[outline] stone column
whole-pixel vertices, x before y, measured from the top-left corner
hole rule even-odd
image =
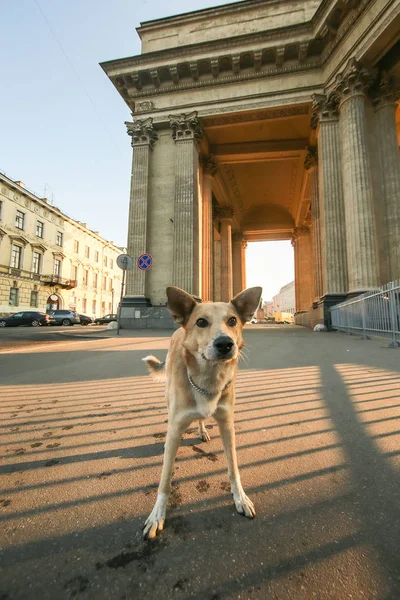
[[[200,295],[200,264],[199,231],[199,162],[197,142],[201,139],[202,135],[196,111],[192,113],[169,117],[173,138],[176,144],[176,162],[174,216],[173,270],[173,285],[181,288],[194,295]]]
[[[213,235],[214,242],[213,273],[214,301],[221,301],[221,243],[220,234],[213,228],[214,237]]]
[[[339,125],[338,101],[335,97],[319,96],[313,95],[314,116],[319,120],[318,145],[318,152],[319,166],[318,170],[320,207],[322,278],[322,294],[325,296],[346,295],[348,290],[346,237],[346,225],[344,215],[344,200]],[[313,126],[317,126],[315,120]]]
[[[203,181],[202,204],[202,299],[211,301],[214,299],[213,280],[213,226],[212,203],[212,182],[217,170],[215,158],[211,155],[203,161]]]
[[[304,225],[294,229],[292,237],[292,245],[294,246],[295,262],[295,284],[296,306],[296,313],[307,312],[310,310],[314,299],[313,294],[314,279],[313,274],[313,257],[311,237],[309,227]],[[307,320],[298,324],[308,324]]]
[[[313,255],[314,277],[314,302],[318,302],[323,294],[322,252],[321,239],[320,207],[318,175],[318,159],[317,148],[309,148],[304,164],[306,170],[309,171],[311,194],[311,210]]]
[[[346,223],[346,235],[348,266],[349,293],[359,293],[376,288],[379,282],[377,246],[377,240],[375,216],[373,186],[367,134],[365,112],[366,92],[372,81],[369,72],[359,65],[355,59],[350,59],[343,73],[337,76],[335,90],[340,100],[340,130],[342,153],[343,185]]]
[[[130,137],[133,150],[128,231],[127,252],[133,259],[135,263],[139,255],[148,251],[147,242],[148,196],[149,161],[150,153],[158,137],[153,125],[153,119],[150,117],[144,120],[139,119],[132,123],[126,122],[127,132]],[[132,269],[127,271],[125,295],[130,296],[136,295],[145,296],[145,272],[137,268],[136,263]]]
[[[228,302],[233,298],[233,280],[232,257],[232,224],[233,210],[230,208],[218,208],[218,214],[221,226],[220,230],[221,238],[221,301]]]
[[[245,276],[245,251],[247,244],[246,240],[244,240],[242,232],[235,232],[232,237],[232,259],[233,281],[233,296],[235,296],[246,287]]]
[[[383,255],[380,262],[384,264],[382,271],[382,283],[400,279],[400,156],[397,136],[395,115],[396,107],[392,86],[392,82],[388,79],[387,75],[383,73],[378,87],[375,92],[373,104],[376,115],[376,138],[381,201],[378,208],[380,214]]]

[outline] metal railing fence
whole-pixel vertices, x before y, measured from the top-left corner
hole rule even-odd
[[[367,292],[359,296],[336,305],[331,308],[332,328],[341,331],[351,334],[360,334],[363,340],[372,337],[383,337],[392,340],[388,347],[396,348],[400,347],[400,281],[394,281],[375,290]]]

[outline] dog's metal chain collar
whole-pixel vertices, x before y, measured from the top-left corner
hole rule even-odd
[[[207,390],[205,390],[196,385],[190,375],[189,371],[187,371],[187,374],[190,385],[198,392],[204,395],[209,396],[215,396],[219,394],[221,394],[231,385],[231,381],[228,382],[221,391],[215,392],[211,392]]]

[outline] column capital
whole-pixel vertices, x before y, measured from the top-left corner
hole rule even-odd
[[[233,208],[229,207],[221,207],[219,206],[215,207],[214,205],[213,210],[213,217],[215,218],[219,218],[220,220],[227,219],[231,220],[234,216],[234,212]]]
[[[127,127],[127,132],[131,139],[131,144],[133,148],[138,146],[142,146],[147,145],[152,149],[156,140],[158,139],[158,135],[154,127],[152,117],[148,117],[147,119],[137,119],[133,122],[124,122]]]
[[[306,171],[308,171],[318,166],[318,152],[317,147],[311,147],[307,146],[306,149],[307,149],[307,153],[306,157],[304,161],[304,167]]]
[[[345,68],[341,73],[337,74],[335,82],[332,90],[340,99],[341,103],[351,97],[358,95],[365,95],[372,85],[376,76],[375,72],[368,69],[361,64],[353,57],[348,62]]]
[[[187,114],[183,113],[179,115],[169,115],[170,125],[172,132],[173,139],[177,142],[183,140],[190,140],[199,141],[202,137],[203,133],[201,129],[197,111],[192,112]]]
[[[294,247],[296,243],[300,237],[303,237],[309,234],[310,230],[308,226],[304,225],[302,225],[302,226],[294,228],[292,231],[291,242]]]
[[[337,120],[339,117],[339,99],[337,95],[331,92],[329,95],[323,94],[312,94],[312,106],[313,112],[311,120],[311,128],[316,129],[319,122],[322,122],[330,120]]]
[[[379,76],[379,79],[374,86],[371,91],[372,99],[374,110],[378,110],[384,106],[393,106],[395,109],[396,101],[396,93],[394,81],[389,75],[386,71],[382,71]]]
[[[237,231],[232,233],[232,242],[238,242],[242,243],[244,241],[243,237],[243,233],[241,231]]]
[[[208,155],[210,156],[205,156],[202,158],[202,162],[205,175],[212,177],[213,177],[217,174],[218,168],[215,157],[213,154]]]

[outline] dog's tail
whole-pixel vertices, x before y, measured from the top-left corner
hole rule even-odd
[[[165,381],[165,362],[160,361],[155,357],[150,355],[142,359],[146,364],[151,375],[156,381]]]

